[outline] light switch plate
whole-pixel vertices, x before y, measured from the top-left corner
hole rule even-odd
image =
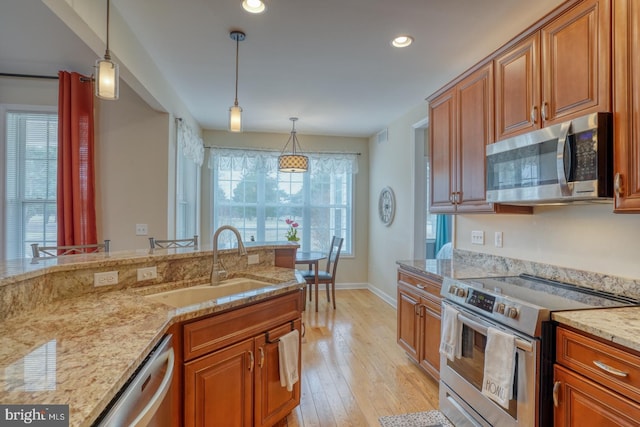
[[[247,260],[248,264],[250,265],[259,263],[259,254],[250,254],[252,255],[248,255]]]
[[[136,231],[136,235],[140,236],[144,236],[148,235],[148,225],[146,224],[136,224],[136,228],[135,229]]]
[[[94,287],[103,286],[107,286],[116,285],[118,282],[118,271],[111,271],[107,272],[94,273]]]
[[[153,267],[139,268],[137,270],[137,281],[141,281],[154,279],[157,278],[157,267],[155,266],[151,266]]]
[[[475,230],[471,232],[471,243],[475,245],[484,245],[484,231],[481,231]]]

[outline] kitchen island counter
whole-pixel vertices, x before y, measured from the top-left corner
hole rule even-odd
[[[98,292],[83,292],[39,303],[6,317],[0,321],[0,401],[4,404],[38,405],[43,404],[68,404],[70,408],[70,427],[90,426],[107,406],[148,354],[174,324],[242,306],[303,289],[305,282],[295,269],[258,264],[235,274],[261,278],[273,284],[267,291],[243,298],[223,298],[180,308],[175,308],[149,300],[143,296],[151,292],[166,290],[167,286],[178,287],[201,285],[206,278],[178,281],[172,284],[158,283]],[[5,277],[3,285],[7,287],[13,286],[11,277]],[[114,255],[115,264],[122,262],[126,256],[120,258]],[[100,259],[101,266],[109,265],[109,259]],[[164,259],[173,257],[171,253],[165,252]],[[180,257],[190,258],[188,254],[174,254]],[[44,283],[47,287],[53,285],[45,279]],[[159,276],[165,272],[159,269]]]

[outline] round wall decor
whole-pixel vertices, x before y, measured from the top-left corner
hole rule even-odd
[[[387,226],[391,224],[394,218],[395,210],[395,196],[393,191],[390,187],[386,187],[381,190],[379,198],[378,207],[378,212],[380,220]]]

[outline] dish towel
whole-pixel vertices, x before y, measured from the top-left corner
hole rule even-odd
[[[457,309],[450,305],[444,305],[444,312],[441,325],[441,339],[439,351],[451,361],[454,361],[454,358],[461,358],[462,336],[462,325],[458,318],[459,312]]]
[[[487,396],[505,408],[509,408],[509,402],[513,396],[513,385],[516,351],[515,336],[504,332],[489,326],[487,333],[487,340],[485,350],[484,372],[482,394]]]
[[[280,382],[282,387],[286,387],[288,391],[293,391],[293,386],[299,379],[298,365],[299,355],[299,334],[298,330],[293,330],[279,338],[278,348],[279,354],[279,366]]]

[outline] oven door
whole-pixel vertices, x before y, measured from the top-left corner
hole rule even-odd
[[[539,340],[524,336],[460,307],[454,305],[460,313],[459,318],[463,326],[462,357],[452,362],[445,356],[441,356],[439,404],[442,412],[457,426],[512,426],[531,427],[535,426],[538,403],[539,383],[537,379],[539,372]],[[488,326],[503,330],[516,336],[516,362],[514,384],[514,395],[507,410],[481,393],[482,388],[485,357],[491,357],[485,354]],[[443,305],[450,304],[444,300]]]

